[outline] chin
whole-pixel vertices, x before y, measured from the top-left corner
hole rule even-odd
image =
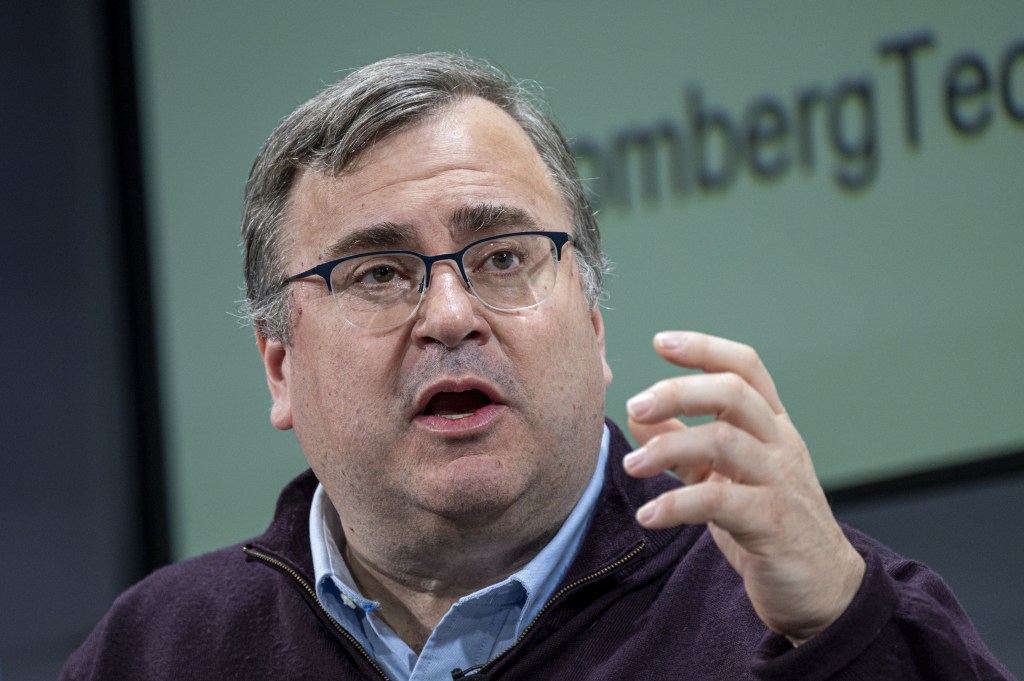
[[[469,525],[487,524],[503,514],[523,495],[527,484],[500,462],[490,457],[472,456],[461,458],[446,465],[443,470],[443,474],[432,480],[424,506],[440,516]]]

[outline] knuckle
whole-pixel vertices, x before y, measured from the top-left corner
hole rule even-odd
[[[712,448],[718,451],[728,450],[735,446],[737,439],[737,434],[734,427],[729,423],[722,421],[715,421],[707,424],[708,434]]]
[[[741,367],[746,370],[755,370],[762,366],[762,361],[756,350],[751,345],[742,344],[739,349],[739,362]]]
[[[746,388],[746,381],[739,375],[735,373],[730,372],[721,374],[720,380],[723,386],[727,398],[732,401],[740,397]]]
[[[685,402],[685,390],[680,379],[668,379],[658,384],[659,403],[665,411],[673,411],[681,409]]]
[[[655,392],[661,392],[665,391],[672,390],[674,386],[677,381],[672,378],[668,378],[657,381],[650,389]]]
[[[714,514],[721,510],[725,502],[725,490],[723,484],[716,482],[712,482],[704,485],[702,492],[703,501],[706,508]]]
[[[647,449],[649,461],[656,464],[660,462],[664,455],[665,444],[663,436],[658,435],[649,440],[644,446]]]
[[[649,392],[653,394],[655,398],[655,404],[657,405],[661,403],[666,399],[672,400],[676,399],[679,391],[676,380],[671,379],[664,379],[655,383],[649,388]]]
[[[678,402],[682,401],[685,393],[683,380],[677,378],[677,379],[666,380],[666,386],[670,391],[672,399]]]
[[[788,513],[788,507],[778,495],[773,495],[767,502],[764,514],[764,519],[768,526],[774,529],[786,526],[786,518]]]
[[[656,498],[656,510],[658,517],[664,518],[667,517],[675,517],[678,502],[676,494],[673,490],[672,492],[667,492]]]

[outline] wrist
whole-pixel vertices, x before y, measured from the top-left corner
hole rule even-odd
[[[838,579],[831,583],[831,594],[828,598],[828,605],[824,607],[820,616],[815,622],[789,632],[779,632],[796,648],[827,629],[846,611],[863,582],[866,566],[864,559],[849,542],[845,543],[839,568],[835,573]]]

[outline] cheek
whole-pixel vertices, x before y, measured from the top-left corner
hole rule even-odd
[[[388,400],[393,391],[393,381],[387,367],[394,365],[390,358],[390,346],[380,339],[362,340],[335,332],[315,344],[305,344],[304,362],[295,367],[294,432],[307,459],[321,479],[333,479],[335,486],[367,483],[367,476],[379,475],[372,462],[358,465],[358,457],[364,453],[374,451],[375,443],[387,441],[392,435],[394,407]],[[350,480],[345,484],[339,477]]]
[[[321,421],[323,430],[329,431],[345,427],[367,415],[391,389],[388,367],[394,365],[387,344],[380,339],[359,337],[342,328],[330,328],[321,333],[315,341],[305,343],[301,355],[304,360],[293,368],[296,396],[301,408],[300,419]]]
[[[580,390],[603,389],[603,368],[597,336],[589,314],[581,307],[574,304],[551,309],[533,317],[525,317],[519,320],[521,328],[517,330],[513,361],[527,374],[541,378],[540,390],[560,398],[577,396]]]

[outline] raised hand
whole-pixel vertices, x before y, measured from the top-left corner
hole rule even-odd
[[[846,539],[831,512],[803,440],[791,422],[781,402],[772,379],[756,352],[747,345],[694,332],[664,332],[655,336],[655,350],[672,364],[704,372],[662,380],[627,403],[630,430],[642,446],[624,459],[628,474],[647,478],[670,470],[687,485],[666,493],[642,507],[636,515],[639,522],[650,529],[705,522],[727,560],[741,576],[753,607],[768,627],[798,645],[825,629],[842,614],[858,589],[864,573],[864,561]],[[688,428],[677,417],[711,415],[715,420]]]

